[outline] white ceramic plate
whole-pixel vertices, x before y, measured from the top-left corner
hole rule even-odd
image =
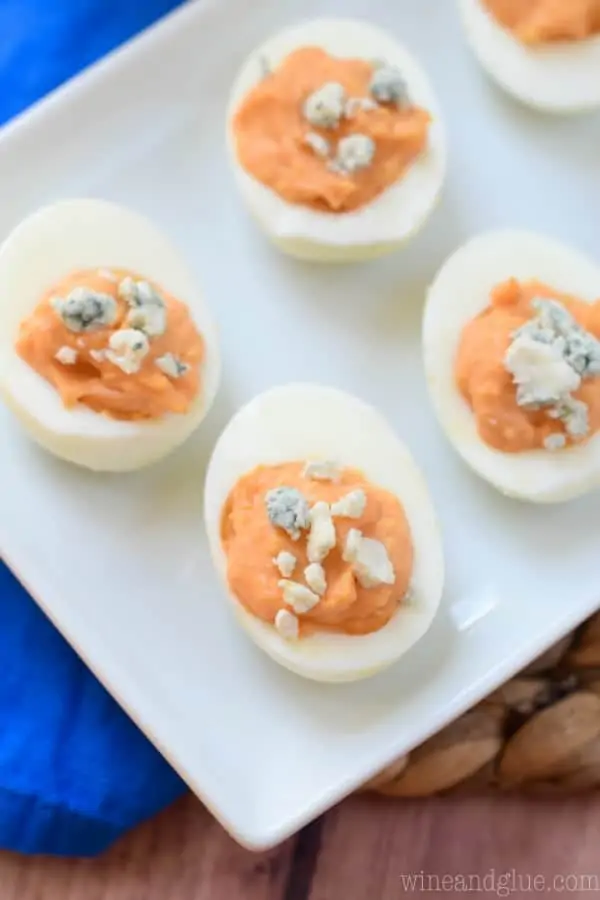
[[[75,195],[98,195],[132,205],[164,226],[198,271],[222,330],[225,378],[220,398],[199,436],[164,464],[135,476],[96,477],[55,461],[30,444],[7,413],[0,409],[0,552],[79,653],[233,835],[252,849],[274,845],[405,751],[461,713],[597,607],[600,594],[598,496],[560,508],[538,509],[504,499],[467,471],[440,433],[428,404],[420,358],[419,324],[425,288],[446,255],[475,231],[499,224],[541,229],[597,253],[599,119],[553,121],[521,110],[490,87],[464,46],[453,3],[426,0],[289,0],[285,3],[198,0],[73,82],[11,125],[0,135],[0,238],[25,214],[48,200]],[[309,378],[343,387],[381,408],[405,439],[425,471],[445,529],[448,575],[443,608],[432,631],[399,665],[373,680],[352,686],[321,686],[303,681],[273,665],[237,629],[210,567],[201,516],[203,472],[215,435],[235,408],[272,383]],[[268,246],[243,212],[224,158],[223,118],[228,88],[245,54],[269,32],[297,19],[323,13],[367,16],[403,38],[427,64],[444,106],[452,140],[450,177],[443,204],[425,233],[401,255],[361,268],[312,268],[283,258]]]

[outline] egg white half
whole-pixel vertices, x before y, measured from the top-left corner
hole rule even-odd
[[[424,313],[423,330],[423,348],[429,391],[439,420],[449,439],[466,462],[481,476],[508,496],[542,503],[563,501],[585,493],[600,482],[600,435],[593,436],[586,444],[554,452],[540,450],[517,453],[503,453],[489,446],[479,437],[472,411],[458,390],[454,375],[456,353],[463,328],[490,303],[490,294],[494,287],[512,277],[522,281],[536,279],[561,292],[569,293],[589,303],[600,298],[600,268],[581,254],[553,239],[523,231],[501,230],[476,237],[463,246],[446,262],[430,287]]]
[[[234,415],[217,442],[207,471],[204,502],[205,521],[212,557],[240,623],[258,646],[277,662],[300,675],[314,680],[334,682],[355,680],[369,676],[393,663],[421,638],[430,626],[440,602],[444,577],[443,551],[435,513],[423,478],[407,450],[380,414],[363,402],[339,390],[308,384],[293,384],[274,388],[256,397]],[[220,540],[221,515],[227,495],[240,477],[260,464],[270,465],[302,459],[334,459],[342,465],[359,468],[368,479],[396,495],[402,503],[411,528],[415,554],[412,582],[412,599],[403,605],[389,623],[379,631],[365,636],[348,636],[323,632],[292,642],[285,641],[271,625],[251,615],[227,588],[226,559]]]
[[[228,115],[228,143],[231,162],[240,191],[252,214],[268,235],[286,252],[303,259],[338,262],[376,257],[395,249],[420,230],[434,208],[442,189],[446,170],[446,139],[438,101],[428,78],[420,64],[402,45],[384,31],[365,22],[342,19],[320,19],[300,24],[272,37],[253,52],[244,65],[232,89]],[[237,160],[231,120],[247,94],[262,79],[261,60],[265,60],[275,69],[292,51],[307,46],[317,46],[334,56],[370,60],[381,59],[398,66],[405,78],[413,102],[429,111],[433,118],[430,128],[428,148],[399,181],[371,203],[356,211],[340,214],[321,212],[288,202],[247,173]]]
[[[220,360],[215,326],[195,279],[168,239],[151,223],[139,214],[115,204],[100,200],[72,199],[42,208],[19,224],[0,248],[0,394],[33,439],[50,452],[69,461],[94,470],[121,471],[136,469],[159,459],[182,443],[200,423],[213,402],[220,378]],[[15,345],[20,322],[33,311],[43,295],[51,286],[74,270],[112,268],[128,269],[156,282],[188,305],[194,322],[205,340],[206,356],[201,373],[201,392],[186,415],[167,415],[157,421],[139,422],[118,421],[96,413],[82,404],[70,410],[64,406],[58,392],[16,354]]]
[[[559,42],[537,47],[528,47],[519,41],[492,16],[481,0],[457,0],[469,43],[480,64],[503,89],[525,104],[543,111],[561,114],[580,112],[600,106],[600,36],[595,36],[583,41]]]

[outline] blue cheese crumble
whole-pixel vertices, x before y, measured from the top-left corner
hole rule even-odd
[[[60,363],[64,365],[72,365],[76,364],[78,357],[77,349],[64,345],[55,353],[55,359]]]
[[[156,337],[164,334],[167,324],[167,312],[164,300],[159,292],[148,282],[144,280],[135,281],[132,277],[128,276],[121,281],[118,288],[118,296],[127,303],[130,309],[125,322],[129,327],[143,332],[149,337]]]
[[[303,106],[303,113],[305,118],[313,127],[326,128],[334,128],[338,126],[344,112],[346,97],[344,86],[337,82],[327,82],[307,97]]]
[[[320,596],[309,588],[299,583],[287,579],[279,580],[279,586],[283,591],[283,599],[286,604],[291,607],[295,614],[300,615],[307,613],[320,602]]]
[[[282,608],[276,614],[274,622],[275,627],[280,636],[285,640],[289,641],[293,641],[297,639],[299,635],[299,622],[297,617],[293,613],[286,609]]]
[[[310,563],[304,570],[304,577],[307,585],[317,595],[322,596],[325,594],[327,586],[325,570],[320,563]]]
[[[135,374],[140,370],[143,360],[148,353],[150,348],[148,338],[141,332],[134,329],[122,329],[113,333],[109,340],[109,348],[105,354],[106,358],[126,374],[130,375]]]
[[[372,99],[368,97],[351,97],[346,102],[344,108],[344,117],[347,119],[353,119],[359,111],[369,112],[378,108],[378,104]]]
[[[329,157],[331,150],[329,141],[321,135],[315,132],[307,132],[304,137],[304,143],[317,155],[323,158]]]
[[[151,305],[164,306],[164,301],[159,292],[148,282],[144,280],[135,281],[132,277],[126,276],[119,284],[118,291],[119,297],[132,307],[137,307]]]
[[[277,557],[273,558],[273,562],[281,574],[285,579],[290,578],[293,573],[297,563],[297,557],[287,551],[280,551]]]
[[[188,364],[182,362],[173,354],[169,352],[155,360],[155,364],[164,374],[173,379],[176,379],[184,375],[189,371],[190,367]]]
[[[387,104],[393,103],[398,106],[407,105],[409,102],[409,97],[407,85],[400,71],[397,67],[385,63],[375,67],[370,83],[370,91],[372,95],[378,103]]]
[[[313,461],[307,462],[303,470],[303,477],[319,481],[328,481],[335,482],[339,481],[341,474],[341,469],[337,462],[333,460],[324,460],[320,461]]]
[[[568,364],[582,377],[590,377],[600,374],[600,341],[580,326],[570,312],[556,300],[536,298],[531,302],[537,316],[518,330],[517,335],[526,335],[539,342],[549,344],[557,349]]]
[[[268,491],[265,497],[267,515],[272,525],[287,532],[294,541],[299,539],[302,531],[308,529],[310,523],[309,506],[305,497],[295,488],[282,486]]]
[[[323,501],[319,501],[310,509],[310,531],[307,546],[307,556],[310,563],[321,563],[336,544],[336,533],[329,504]]]
[[[360,518],[365,511],[367,500],[365,491],[361,489],[356,489],[343,496],[336,502],[332,504],[331,509],[332,516],[336,516],[346,518]]]
[[[561,398],[578,389],[582,378],[565,360],[558,344],[543,343],[526,334],[519,334],[512,342],[505,356],[505,365],[517,388],[517,402],[519,406],[535,409],[555,405]]]
[[[166,331],[166,308],[153,305],[132,308],[129,312],[126,321],[130,327],[141,331],[150,337],[154,337],[161,336]]]
[[[545,449],[550,451],[554,451],[562,449],[566,446],[566,439],[565,435],[557,432],[547,436],[544,441],[544,445]]]
[[[90,332],[112,325],[117,317],[118,308],[114,297],[85,287],[80,286],[73,289],[66,299],[55,297],[50,301],[53,308],[60,317],[68,330],[77,333]]]
[[[376,144],[370,136],[356,133],[343,138],[338,142],[335,160],[330,165],[331,170],[343,174],[352,174],[371,165],[375,154]]]
[[[548,413],[549,417],[555,419],[560,420],[563,424],[567,433],[575,439],[580,439],[586,436],[589,432],[589,425],[588,406],[583,402],[567,395],[552,409]]]
[[[544,409],[549,417],[562,423],[567,434],[577,441],[589,435],[589,420],[587,404],[571,396],[580,386],[583,380],[600,374],[600,341],[580,326],[570,312],[559,301],[540,297],[531,301],[535,316],[514,333],[512,342],[505,356],[505,366],[517,387],[517,402],[520,406],[534,410]],[[565,446],[567,440],[559,433],[548,436],[545,443],[546,450],[557,450]]]
[[[364,537],[361,532],[352,528],[347,535],[343,555],[344,561],[351,563],[356,578],[363,587],[369,589],[383,584],[394,585],[396,577],[394,569],[385,546],[381,541]]]

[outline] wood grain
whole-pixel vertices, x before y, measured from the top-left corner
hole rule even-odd
[[[516,887],[509,896],[532,898],[533,892],[527,889],[529,876],[542,875],[549,890],[539,892],[551,896],[566,893],[552,889],[555,876],[596,874],[600,894],[600,861],[595,845],[600,835],[600,801],[596,799],[547,802],[503,798],[484,799],[409,801],[402,802],[365,797],[361,803],[349,802],[329,814],[309,900],[334,900],[338,897],[396,900],[401,897],[448,897],[449,892],[462,897],[458,876],[480,875],[482,888],[494,871],[494,888],[485,892],[497,897],[501,875],[507,873]],[[590,898],[590,892],[582,882],[581,890],[568,891],[569,898]],[[459,887],[455,889],[441,886],[444,875]],[[412,889],[405,879],[417,875]]]
[[[581,900],[600,893],[600,860],[597,849],[600,838],[600,798],[594,797],[556,802],[499,798],[414,801],[389,800],[364,795],[350,799],[277,850],[254,855],[237,847],[195,799],[189,797],[119,842],[107,855],[90,861],[19,857],[13,854],[0,854],[0,900],[397,900],[401,897],[447,897],[450,892],[462,897],[458,877],[479,876],[489,895],[532,899],[531,877],[545,878],[543,894]],[[553,878],[569,876],[568,888],[555,889]],[[510,894],[501,892],[500,877],[509,877]],[[458,888],[442,888],[442,877],[453,879]],[[596,876],[596,891],[581,876]],[[412,888],[406,877],[417,876]],[[492,871],[496,882],[490,888]]]

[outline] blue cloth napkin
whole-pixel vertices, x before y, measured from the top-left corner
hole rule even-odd
[[[103,689],[4,566],[0,562],[0,847],[30,853],[89,856],[99,853],[125,831],[162,808],[183,792],[183,783]],[[53,88],[179,4],[171,0],[0,0],[0,124]]]

